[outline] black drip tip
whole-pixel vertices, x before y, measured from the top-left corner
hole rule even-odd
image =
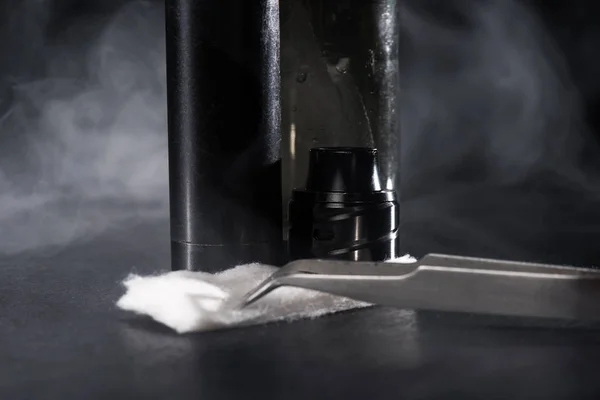
[[[290,228],[289,235],[289,250],[291,259],[312,258],[330,258],[357,261],[382,261],[398,256],[397,241],[399,222],[399,207],[396,192],[382,189],[377,166],[377,150],[372,148],[346,147],[312,148],[310,152],[308,177],[305,189],[297,189],[293,191],[289,207]]]

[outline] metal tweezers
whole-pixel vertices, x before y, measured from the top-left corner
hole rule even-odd
[[[289,263],[245,296],[239,306],[244,307],[255,302],[278,287],[287,286],[309,289],[345,297],[372,304],[410,309],[473,313],[496,315],[566,319],[600,320],[600,270],[564,266],[431,254],[413,263],[381,262],[363,262],[320,260],[300,260]]]

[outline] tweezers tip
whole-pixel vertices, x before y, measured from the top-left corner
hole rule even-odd
[[[271,291],[275,289],[276,285],[274,280],[271,278],[263,282],[243,296],[239,303],[238,308],[242,309],[254,303],[266,295]]]

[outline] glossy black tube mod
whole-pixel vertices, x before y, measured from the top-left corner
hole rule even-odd
[[[398,0],[281,0],[282,153],[284,178],[283,203],[285,209],[294,189],[304,187],[309,169],[310,149],[321,147],[371,147],[377,149],[379,173],[382,187],[387,190],[399,190],[399,171],[400,148],[397,99],[399,92],[399,60],[398,55],[400,32]]]
[[[278,265],[282,253],[281,200],[281,179],[279,155],[280,129],[279,96],[279,13],[278,0],[166,0],[167,67],[172,268],[211,271],[218,271],[236,264],[257,261]]]

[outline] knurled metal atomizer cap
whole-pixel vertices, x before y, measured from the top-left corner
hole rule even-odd
[[[293,190],[289,208],[289,255],[292,260],[304,258],[325,258],[358,261],[381,261],[398,257],[399,206],[395,190],[382,190],[377,161],[377,150],[373,148],[359,147],[322,147],[310,149],[308,174],[305,188]]]

